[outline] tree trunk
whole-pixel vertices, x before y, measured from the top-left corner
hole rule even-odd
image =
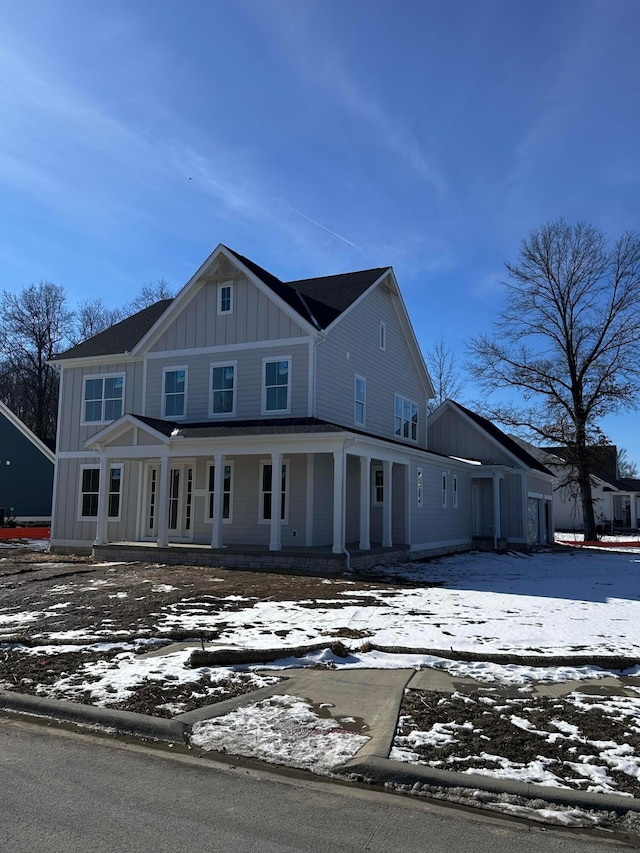
[[[575,463],[578,485],[580,492],[583,515],[583,519],[584,537],[585,541],[596,541],[598,537],[591,489],[591,483],[588,452],[586,446],[576,447],[576,456]]]

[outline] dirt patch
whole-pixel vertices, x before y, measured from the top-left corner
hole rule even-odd
[[[88,663],[112,660],[121,650],[84,650],[41,655],[18,649],[0,649],[0,688],[41,696],[44,688],[57,682],[62,678],[74,675]],[[91,676],[83,675],[83,680],[88,682],[92,680]]]

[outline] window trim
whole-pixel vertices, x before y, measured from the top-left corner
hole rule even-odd
[[[381,465],[373,465],[371,469],[371,506],[383,506],[384,504],[385,491],[384,472],[384,467]],[[378,489],[382,489],[381,496],[381,500],[378,499]],[[377,483],[376,480],[379,474],[382,482]]]
[[[271,524],[271,518],[264,518],[264,501],[263,497],[265,493],[262,488],[264,467],[273,465],[271,459],[261,459],[259,469],[258,498],[259,503],[258,510],[258,522],[261,524]],[[290,477],[290,460],[283,458],[281,464],[285,469],[284,512],[284,517],[280,517],[280,525],[286,525],[289,523],[289,504],[290,486],[291,482]],[[273,507],[273,471],[272,474],[272,489],[270,493],[272,496],[272,509]],[[282,491],[277,494],[282,494]]]
[[[217,286],[217,315],[225,315],[232,314],[234,306],[233,281],[225,281],[219,283]],[[223,305],[222,300],[223,292],[227,287],[229,290],[229,309],[223,309]]]
[[[99,504],[100,486],[100,464],[81,464],[80,469],[78,496],[78,512],[77,521],[85,521],[96,522],[98,517],[98,506],[96,506],[96,515],[84,516],[82,512],[83,506],[83,498],[84,494],[95,494],[92,492],[84,492],[82,487],[83,485],[83,472],[86,470],[96,470],[98,473],[98,488],[97,495]],[[107,515],[107,521],[119,522],[122,518],[122,506],[123,490],[122,486],[124,477],[124,462],[113,462],[109,464],[109,476],[111,480],[111,470],[120,468],[120,482],[118,512],[117,516]],[[116,493],[109,490],[106,495],[107,503],[107,514],[110,496]]]
[[[455,473],[452,477],[452,509],[458,509],[458,477]]]
[[[211,472],[215,467],[215,462],[208,460],[206,471],[205,506],[204,521],[209,524],[213,522],[213,517],[211,513],[213,490],[209,489],[209,485],[211,482]],[[224,524],[233,524],[234,473],[235,461],[225,461],[222,466],[230,468],[229,507],[229,517],[223,516],[222,520]],[[223,473],[223,497],[226,492],[224,489],[224,470]],[[224,510],[224,501],[223,503],[223,512]]]
[[[424,469],[421,467],[417,467],[416,472],[416,505],[421,508],[424,504]]]
[[[175,366],[164,366],[162,370],[162,383],[161,387],[162,401],[162,418],[166,420],[171,420],[178,421],[187,419],[188,387],[188,365],[177,365]],[[185,375],[184,388],[184,410],[182,415],[167,415],[166,410],[166,400],[167,398],[165,388],[166,374],[171,373],[178,372],[183,370]]]
[[[218,419],[227,417],[231,418],[236,416],[237,387],[237,377],[238,373],[237,368],[238,360],[228,360],[223,362],[211,362],[209,373],[209,416]],[[213,370],[232,366],[234,372],[233,379],[232,397],[233,403],[231,412],[214,412],[214,395],[215,391],[213,388]]]
[[[384,321],[380,321],[379,332],[379,347],[381,351],[386,351],[386,325]]]
[[[393,422],[393,433],[394,437],[414,443],[418,443],[420,431],[420,409],[419,404],[400,394],[396,393],[394,397]],[[410,418],[405,421],[404,413],[404,404],[408,404],[416,409],[415,433],[415,438],[411,435],[413,422],[412,413]],[[402,413],[400,417],[400,434],[396,430],[396,423],[398,416],[396,413],[397,405],[400,400]],[[405,422],[408,424],[408,435],[404,436],[404,426]]]
[[[366,380],[362,375],[354,374],[354,425],[365,427],[366,422]],[[359,400],[357,395],[358,393],[358,381],[362,382],[363,388],[363,399]],[[361,404],[362,408],[362,419],[358,420],[357,414],[358,410],[358,404]]]
[[[81,426],[97,426],[114,422],[116,420],[124,414],[125,408],[126,376],[126,372],[115,372],[109,373],[83,374],[81,421]],[[103,390],[100,420],[86,420],[86,387],[87,381],[102,379],[101,380],[122,378],[122,385],[121,412],[118,418],[110,419],[104,419],[105,409],[104,384]]]
[[[262,379],[261,402],[261,411],[262,415],[270,415],[289,414],[291,410],[292,378],[292,355],[284,355],[282,356],[265,356],[262,360]],[[284,409],[267,409],[267,389],[266,380],[267,364],[280,362],[288,362],[287,383],[287,407]],[[270,387],[286,387],[284,386],[267,386]]]
[[[448,504],[448,474],[442,471],[441,476],[442,508],[447,508]]]

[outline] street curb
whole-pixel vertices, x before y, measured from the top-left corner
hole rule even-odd
[[[53,718],[57,720],[79,724],[98,726],[114,730],[121,734],[125,734],[147,739],[173,743],[187,743],[191,727],[178,720],[161,718],[132,712],[109,709],[62,700],[57,700],[44,697],[16,693],[9,691],[0,690],[0,710]]]
[[[369,782],[380,785],[391,783],[413,787],[418,784],[449,788],[477,789],[498,795],[505,794],[531,799],[536,799],[572,807],[621,813],[631,811],[640,812],[640,799],[613,794],[609,795],[528,783],[476,774],[449,771],[417,765],[406,764],[379,756],[372,755],[362,759],[355,758],[340,767],[332,768],[335,774],[349,778],[360,777]]]

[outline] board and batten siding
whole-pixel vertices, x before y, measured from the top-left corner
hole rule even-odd
[[[199,421],[210,420],[209,401],[210,365],[236,362],[236,408],[235,417],[239,419],[250,419],[264,417],[277,417],[281,413],[262,413],[263,358],[277,358],[291,355],[290,380],[290,410],[288,417],[305,417],[308,413],[309,348],[307,344],[283,345],[275,343],[271,346],[221,353],[203,353],[187,357],[167,354],[167,358],[150,358],[146,360],[146,399],[145,414],[150,417],[162,418],[162,377],[164,368],[188,367],[187,384],[186,421]],[[224,421],[231,416],[223,416]]]
[[[246,343],[258,341],[273,341],[302,336],[306,333],[288,314],[279,308],[271,298],[260,290],[245,277],[236,273],[215,282],[205,283],[149,350],[156,353],[197,348]],[[229,313],[217,314],[217,286],[223,281],[233,284],[233,310]]]
[[[83,450],[87,439],[105,427],[104,423],[93,425],[82,426],[83,406],[83,378],[89,376],[95,377],[106,374],[125,374],[125,383],[123,413],[142,413],[142,404],[143,366],[141,362],[128,362],[124,361],[114,364],[86,367],[63,367],[62,394],[59,403],[61,410],[60,426],[57,436],[57,453]]]
[[[394,438],[394,395],[397,394],[416,403],[419,408],[418,437],[417,446],[426,447],[426,404],[424,388],[393,302],[395,298],[382,282],[336,324],[327,337],[316,349],[316,414],[320,418],[388,438]],[[366,381],[365,426],[354,425],[354,375],[362,376]],[[386,326],[386,345],[384,351],[380,346],[380,321]]]
[[[429,449],[447,455],[454,455],[463,459],[478,460],[486,464],[502,464],[514,467],[513,457],[482,434],[478,428],[467,422],[463,416],[447,408],[436,420],[429,422]]]

